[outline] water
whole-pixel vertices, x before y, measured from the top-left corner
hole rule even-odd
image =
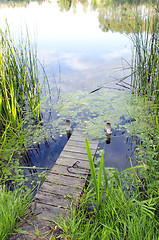
[[[62,95],[68,93],[73,93],[78,90],[83,91],[92,91],[103,84],[107,87],[106,91],[115,91],[118,96],[120,92],[118,89],[130,91],[126,88],[120,87],[115,84],[122,78],[126,76],[130,73],[129,64],[131,61],[131,46],[130,35],[133,30],[132,21],[133,11],[129,11],[136,7],[126,3],[122,5],[115,3],[110,4],[105,0],[105,4],[101,1],[84,1],[47,1],[14,3],[0,3],[0,25],[3,29],[6,18],[12,34],[17,35],[22,31],[25,36],[26,25],[32,40],[36,39],[38,51],[38,57],[44,65],[49,81],[51,91],[55,93],[55,78]],[[134,138],[126,135],[120,131],[113,130],[110,145],[103,141],[101,142],[99,147],[105,149],[105,165],[117,168],[121,170],[130,166],[130,157],[135,162],[135,153]],[[66,135],[61,136],[57,135],[55,139],[48,138],[42,140],[40,144],[37,143],[33,144],[26,157],[21,161],[30,166],[45,167],[52,167],[67,141]],[[43,114],[43,121],[45,125],[50,124],[50,119],[57,119],[57,114],[53,109],[53,105],[48,109],[46,104],[47,109]],[[144,5],[139,5],[138,9],[143,12],[145,8]],[[72,126],[77,126],[74,122]]]
[[[18,33],[21,28],[25,31],[26,26],[32,36],[36,35],[36,40],[38,48],[38,57],[45,65],[51,86],[54,87],[53,73],[58,78],[59,70],[57,60],[58,59],[60,63],[62,77],[61,86],[61,92],[70,92],[78,89],[83,90],[83,89],[92,90],[99,84],[114,80],[123,76],[122,68],[124,63],[123,58],[130,60],[130,55],[131,51],[130,46],[130,41],[125,35],[118,32],[101,32],[100,25],[98,18],[99,12],[93,10],[89,3],[85,13],[80,0],[76,5],[76,10],[75,14],[72,6],[69,11],[62,11],[61,13],[59,4],[55,1],[50,2],[52,3],[44,2],[40,5],[35,2],[30,3],[25,6],[19,4],[12,7],[8,7],[8,4],[3,5],[3,8],[0,8],[0,20],[2,25],[6,16],[9,25],[13,33]]]
[[[109,141],[106,137],[106,141],[102,143],[100,143],[98,149],[104,149],[104,164],[106,167],[110,167],[114,168],[114,167],[119,171],[121,171],[127,168],[131,167],[131,163],[134,166],[136,163],[136,146],[134,142],[137,140],[137,144],[141,143],[140,142],[139,139],[132,136],[126,137],[122,131],[113,131]]]

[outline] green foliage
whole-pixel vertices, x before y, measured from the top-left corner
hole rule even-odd
[[[138,21],[138,14],[136,17],[136,25],[137,33],[132,36],[133,43],[133,54],[134,52],[132,71],[132,80],[133,90],[142,96],[147,96],[147,98],[156,104],[158,104],[159,94],[158,90],[159,88],[159,73],[158,69],[159,61],[159,53],[158,55],[159,47],[159,40],[158,36],[159,28],[159,20],[157,8],[155,9],[155,14],[153,19],[150,15],[146,20],[146,24],[143,28]]]
[[[0,239],[3,240],[8,239],[17,225],[18,220],[23,216],[28,207],[30,203],[30,200],[27,198],[22,198],[24,197],[24,193],[20,190],[16,190],[13,192],[7,191],[6,187],[0,185]]]
[[[136,25],[137,33],[133,35],[132,39],[133,41],[133,53],[132,77],[133,93],[137,93],[139,95],[143,98],[143,103],[146,107],[142,114],[139,116],[142,116],[150,127],[148,130],[146,127],[147,133],[143,139],[143,143],[138,149],[137,156],[137,160],[148,167],[146,171],[139,172],[143,180],[143,186],[145,189],[147,196],[154,196],[158,197],[159,193],[158,188],[159,190],[158,172],[159,174],[159,141],[158,143],[159,135],[159,127],[158,123],[159,117],[158,113],[159,105],[159,73],[158,69],[159,61],[159,56],[158,52],[159,48],[159,44],[158,33],[159,33],[158,4],[155,10],[155,14],[153,18],[149,15],[146,21],[145,29],[139,24],[138,20],[138,16],[136,16]],[[134,130],[138,127],[134,125]]]
[[[28,186],[32,180],[24,176],[22,167],[19,167],[19,155],[17,155],[26,149],[23,147],[26,147],[31,144],[33,140],[29,141],[31,137],[29,138],[33,129],[33,124],[39,121],[40,116],[39,107],[42,101],[40,101],[40,89],[38,75],[37,62],[36,49],[33,49],[28,36],[26,41],[21,39],[20,43],[15,43],[11,38],[8,26],[7,25],[5,32],[0,31],[1,46],[0,55],[0,130],[0,184],[10,184],[11,188],[20,186],[23,189],[27,190],[26,183],[28,180]],[[39,135],[43,136],[39,130],[40,126],[36,123],[34,135],[37,135],[37,130]],[[42,178],[34,175],[34,179],[38,181]],[[28,123],[30,124],[28,128]]]
[[[114,186],[109,184],[109,193],[106,198],[104,198],[101,204],[99,211],[90,210],[87,199],[89,199],[89,191],[82,200],[77,206],[71,209],[71,217],[66,220],[62,219],[58,222],[59,227],[63,230],[63,235],[64,239],[69,239],[73,240],[78,239],[84,240],[89,239],[98,239],[107,240],[111,239],[115,240],[120,239],[137,239],[141,240],[145,239],[158,239],[159,235],[159,224],[158,219],[155,219],[155,215],[156,199],[151,199],[146,202],[141,202],[137,201],[134,195],[129,198],[129,195],[125,192],[124,192],[120,186]]]
[[[25,40],[22,36],[18,43],[18,41],[15,42],[10,34],[9,27],[6,25],[5,31],[0,30],[0,99],[0,133],[1,137],[0,146],[0,157],[4,158],[9,159],[10,155],[13,150],[17,152],[24,147],[31,145],[31,139],[30,135],[34,133],[34,142],[37,135],[42,137],[44,134],[44,130],[36,123],[40,123],[40,104],[44,101],[46,97],[41,100],[40,97],[40,89],[39,78],[37,52],[35,46],[32,46],[29,38],[29,34],[27,32],[27,37]],[[44,73],[45,78],[46,77],[45,72],[41,64],[40,65]]]
[[[99,171],[96,179],[96,174],[95,167],[93,162],[92,155],[90,150],[89,143],[87,139],[85,139],[86,148],[89,161],[90,166],[91,174],[93,181],[95,190],[96,198],[97,211],[98,211],[101,204],[103,192],[102,177],[102,172],[104,165],[103,166],[103,161],[104,151],[103,151],[99,167]],[[106,183],[107,185],[107,182]]]
[[[8,26],[7,25],[5,33],[0,30],[0,40],[1,44],[0,49],[0,75],[1,83],[0,81],[1,99],[1,124],[4,128],[7,123],[10,123],[11,127],[19,130],[19,133],[21,133],[23,126],[23,117],[27,107],[30,107],[30,110],[35,120],[35,121],[39,121],[39,108],[36,107],[40,105],[39,90],[39,83],[38,76],[37,63],[36,50],[32,50],[29,38],[29,35],[26,42],[20,42],[18,48],[16,48],[15,44],[11,38]]]
[[[128,168],[123,170],[119,172],[114,168],[104,167],[103,161],[104,151],[102,151],[101,159],[100,160],[100,164],[96,166],[92,158],[91,151],[89,145],[89,143],[87,139],[85,139],[86,148],[91,172],[91,179],[93,182],[94,187],[90,186],[92,189],[93,194],[88,197],[91,199],[92,203],[97,206],[97,211],[99,210],[103,197],[107,198],[109,194],[109,187],[107,187],[111,184],[114,184],[118,186],[121,190],[121,185],[124,189],[125,187],[125,183],[124,185],[123,178],[124,178],[126,173],[130,173],[131,175],[131,180],[133,180],[133,187],[136,180],[136,176],[132,176],[135,174],[131,174],[136,171],[144,169],[145,171],[145,165],[140,165]],[[129,187],[128,189],[132,189],[131,188],[130,182],[128,183]],[[121,183],[120,176],[122,176],[122,185]],[[125,181],[128,180],[128,175],[125,180]],[[139,187],[139,184],[137,184],[137,187]],[[95,198],[95,202],[93,203],[93,202]],[[90,192],[91,194],[91,189]]]
[[[157,137],[153,137],[153,139],[147,138],[147,140],[140,148],[137,154],[137,161],[149,167],[145,170],[147,171],[142,171],[141,170],[140,175],[144,181],[143,184],[143,185],[146,189],[146,193],[148,196],[152,196],[157,197],[159,196],[159,177],[158,179],[159,173],[159,153],[158,148],[159,146]]]

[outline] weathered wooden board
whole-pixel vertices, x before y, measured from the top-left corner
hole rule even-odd
[[[57,194],[50,193],[46,192],[39,191],[36,195],[34,200],[35,202],[48,205],[60,208],[65,208],[65,209],[70,207],[71,204],[74,199],[73,200],[73,196],[66,195],[64,196]]]
[[[74,146],[66,145],[64,149],[62,150],[65,151],[78,153],[87,154],[86,148],[78,146]],[[94,154],[96,150],[97,149],[92,149],[91,152],[93,156]]]
[[[74,131],[71,137],[71,141],[72,140],[80,142],[85,142],[85,140],[84,136],[80,135],[81,134],[76,134]],[[98,141],[94,140],[96,141],[89,140],[90,145],[91,144],[94,143],[98,143]]]
[[[78,160],[75,158],[64,157],[60,156],[56,162],[56,165],[68,166],[73,166],[76,162],[80,168],[81,167],[85,169],[89,169],[88,170],[90,169],[89,163],[88,161]]]
[[[85,142],[83,141],[78,142],[80,141],[76,141],[71,138],[70,138],[67,144],[67,146],[72,146],[85,148],[86,150]],[[97,144],[95,143],[91,143],[89,142],[90,149],[92,150],[96,149]]]
[[[77,188],[72,187],[72,189],[70,186],[60,185],[56,186],[58,185],[54,184],[48,182],[44,182],[44,183],[41,187],[39,191],[40,193],[40,191],[45,192],[56,194],[59,194],[63,196],[68,195],[75,196],[79,193],[79,189]]]
[[[60,216],[63,217],[67,215],[67,212],[65,208],[62,208],[48,205],[39,203],[37,203],[36,206],[35,210],[34,210],[37,215],[38,219],[44,220],[48,221],[57,220]]]
[[[83,188],[83,185],[85,181],[85,179],[80,178],[76,177],[72,177],[68,176],[59,175],[51,173],[46,177],[46,180],[44,181],[49,182],[53,184],[56,184],[58,188],[58,185],[62,185],[67,186],[78,188]]]
[[[25,219],[24,218],[19,227],[21,231],[21,233],[16,233],[18,232],[13,233],[10,239],[11,240],[37,240],[38,238],[35,234],[35,229],[38,229],[39,234],[40,238],[45,240],[45,239],[49,240],[51,235],[53,224],[48,221],[43,220],[35,218],[36,217],[32,217]],[[50,231],[50,235],[49,233]]]
[[[76,158],[78,160],[88,161],[88,157],[87,154],[83,153],[85,154],[81,153],[71,152],[63,150],[60,156],[63,157]]]
[[[65,176],[76,177],[86,178],[89,172],[89,170],[87,169],[81,168],[80,169],[76,163],[77,161],[73,164],[75,164],[74,168],[73,166],[67,166],[69,167],[63,166],[62,166],[55,164],[51,171],[50,172],[50,173],[57,174],[61,174]]]
[[[72,135],[66,145],[55,164],[46,178],[40,189],[36,195],[32,204],[32,208],[36,216],[36,220],[32,219],[28,229],[26,225],[20,227],[24,230],[29,231],[29,234],[23,234],[23,238],[19,235],[14,235],[14,238],[10,238],[13,240],[23,239],[28,240],[37,238],[33,238],[33,232],[35,232],[35,222],[40,220],[40,222],[44,225],[45,229],[49,227],[47,222],[55,220],[61,216],[63,217],[67,215],[71,205],[75,202],[77,196],[81,196],[85,183],[85,181],[89,173],[89,163],[87,154],[85,146],[85,138],[80,132],[74,131]],[[93,158],[94,156],[98,145],[98,141],[89,141],[92,155]]]

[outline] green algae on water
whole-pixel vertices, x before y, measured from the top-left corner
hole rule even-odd
[[[84,134],[88,134],[92,138],[105,139],[105,134],[106,122],[111,122],[112,129],[117,130],[126,130],[127,134],[143,137],[144,133],[147,133],[150,127],[148,123],[144,119],[143,114],[148,116],[148,108],[140,97],[135,96],[125,92],[118,94],[114,91],[115,92],[110,91],[106,92],[102,91],[99,93],[90,94],[86,92],[78,91],[72,94],[67,94],[62,97],[54,107],[58,114],[58,119],[52,122],[53,131],[58,131],[63,134],[65,134],[65,120],[67,119],[71,120],[71,125],[76,126],[76,129],[80,129]],[[124,124],[122,123],[124,118],[125,120]]]

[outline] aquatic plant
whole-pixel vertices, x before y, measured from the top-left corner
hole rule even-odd
[[[147,134],[143,141],[143,142],[139,149],[138,148],[137,157],[138,161],[143,163],[148,166],[149,166],[147,170],[142,172],[141,175],[144,180],[144,185],[147,190],[145,194],[159,197],[158,196],[158,181],[159,161],[158,163],[159,155],[159,145],[158,141],[159,137],[159,110],[159,72],[158,68],[159,64],[159,37],[158,39],[159,28],[158,5],[154,8],[156,13],[154,17],[148,14],[147,23],[144,29],[142,27],[138,22],[138,16],[136,16],[136,25],[137,33],[133,35],[132,39],[133,41],[133,48],[132,73],[132,80],[133,92],[139,95],[145,105],[145,109],[140,115],[148,124],[151,128],[147,130]],[[152,21],[152,24],[149,22]]]
[[[6,23],[6,28],[4,31],[0,30],[0,133],[1,137],[0,150],[0,156],[3,158],[9,158],[12,151],[16,151],[21,148],[27,145],[25,140],[28,139],[28,146],[30,143],[28,137],[30,133],[30,128],[37,125],[41,119],[40,116],[40,106],[45,98],[41,99],[40,94],[41,90],[39,80],[39,66],[41,67],[44,74],[44,79],[43,86],[45,81],[46,75],[43,66],[38,62],[37,55],[37,50],[35,46],[31,44],[28,32],[26,38],[21,37],[17,42],[13,38],[10,33],[9,27]],[[37,135],[36,127],[34,127],[35,133]]]
[[[99,211],[101,203],[102,203],[103,197],[106,198],[108,197],[109,193],[108,186],[111,184],[109,183],[114,184],[121,188],[123,187],[123,184],[121,184],[120,177],[120,175],[122,175],[126,173],[127,172],[131,172],[131,177],[132,178],[133,175],[132,172],[135,172],[135,170],[144,169],[145,171],[146,167],[146,166],[141,164],[136,166],[132,166],[119,172],[114,168],[105,167],[103,163],[104,149],[102,152],[101,158],[99,161],[99,165],[95,165],[94,161],[92,157],[91,152],[89,145],[88,139],[85,139],[85,143],[88,157],[90,168],[91,174],[91,178],[94,186],[93,187],[91,186],[92,190],[91,188],[90,192],[92,191],[93,192],[91,196],[90,194],[90,198],[92,203],[96,205],[97,211]],[[131,179],[131,181],[134,183],[136,181],[132,181],[135,179]],[[138,185],[140,185],[142,183],[139,181]],[[95,198],[91,198],[94,196],[95,196]]]
[[[8,26],[4,33],[0,29],[0,37],[1,43],[0,50],[0,86],[1,92],[0,99],[1,123],[3,127],[8,123],[10,123],[10,127],[15,128],[22,128],[22,123],[23,117],[27,107],[30,107],[31,112],[36,122],[39,120],[39,107],[40,103],[39,90],[39,86],[37,62],[36,50],[31,49],[31,45],[28,37],[26,42],[20,42],[18,48],[11,38]]]
[[[106,122],[111,122],[112,131],[116,130],[120,130],[125,131],[125,135],[133,135],[144,138],[152,129],[149,124],[150,118],[149,112],[150,102],[146,105],[141,98],[126,92],[118,94],[114,91],[108,91],[100,90],[100,92],[90,94],[87,92],[83,92],[79,91],[75,93],[66,95],[60,97],[60,99],[54,107],[58,113],[58,119],[51,122],[53,132],[59,131],[61,135],[66,133],[65,120],[69,118],[71,121],[71,125],[81,130],[84,134],[88,134],[92,138],[96,138],[101,140],[99,141],[105,141],[106,133]],[[143,112],[148,120],[144,122]],[[133,119],[133,121],[130,120]]]
[[[103,164],[103,159],[104,151],[103,151],[100,163],[99,170],[97,178],[96,177],[96,173],[95,168],[92,157],[90,149],[88,140],[86,138],[85,140],[86,148],[89,161],[91,171],[91,175],[93,180],[95,191],[97,203],[97,209],[98,211],[101,204],[103,192],[103,186],[101,181],[102,179]]]
[[[145,96],[150,100],[157,104],[159,103],[158,101],[159,97],[159,73],[158,69],[159,63],[159,39],[158,35],[159,31],[159,20],[158,13],[157,9],[155,9],[156,13],[152,18],[149,14],[147,18],[146,19],[146,24],[145,28],[142,28],[138,21],[138,14],[136,17],[136,29],[137,33],[132,36],[133,43],[133,47],[132,76],[132,81],[133,91],[137,93],[142,96]],[[151,25],[150,21],[152,21]]]

